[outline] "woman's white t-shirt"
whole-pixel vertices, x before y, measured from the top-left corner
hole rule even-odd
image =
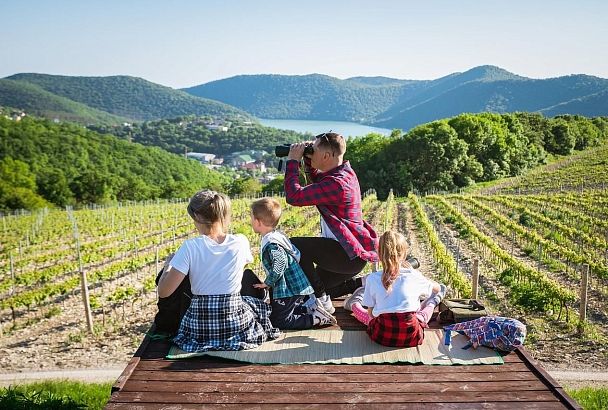
[[[420,309],[420,296],[425,295],[430,296],[435,283],[425,277],[418,270],[401,268],[399,274],[393,283],[389,291],[387,291],[382,283],[382,271],[372,273],[367,276],[362,305],[373,308],[372,314],[376,317],[384,313],[394,313],[415,312]]]
[[[193,295],[207,295],[232,294],[240,292],[244,266],[253,261],[249,241],[245,236],[228,234],[221,244],[204,235],[191,239],[186,240],[180,247],[170,262],[171,266],[183,274],[190,275],[191,288]]]

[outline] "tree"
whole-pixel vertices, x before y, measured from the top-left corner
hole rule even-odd
[[[233,181],[230,185],[229,189],[229,193],[231,196],[240,195],[249,195],[256,194],[262,191],[262,185],[256,179],[250,178],[240,178]]]
[[[546,143],[546,148],[548,152],[563,155],[569,155],[575,147],[576,139],[574,135],[570,132],[570,128],[567,122],[563,119],[556,119],[552,122],[551,131],[551,135],[549,139]]]
[[[277,177],[269,182],[269,183],[263,186],[262,191],[265,195],[271,195],[274,193],[283,193],[284,191],[284,177]]]
[[[424,191],[432,189],[450,190],[456,187],[455,181],[464,178],[460,174],[466,170],[465,166],[469,161],[467,153],[469,144],[459,138],[455,130],[445,121],[435,121],[412,129],[400,142],[397,146],[391,148],[393,156],[408,163],[409,175],[397,174],[397,181],[402,182],[410,180],[415,188]]]
[[[53,206],[36,193],[35,175],[30,170],[28,164],[21,161],[12,159],[11,157],[5,157],[0,162],[0,209],[4,210],[19,209],[34,209]]]

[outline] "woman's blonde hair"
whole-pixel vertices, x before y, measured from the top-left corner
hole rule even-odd
[[[409,251],[409,247],[406,238],[400,233],[389,230],[382,234],[379,240],[378,252],[380,260],[382,264],[383,271],[382,276],[382,283],[386,290],[389,291],[393,283],[398,276],[402,261],[405,259]]]
[[[223,229],[227,229],[230,222],[231,208],[231,203],[229,198],[224,194],[209,190],[203,190],[196,193],[190,200],[187,210],[192,219],[201,224],[209,226],[218,222],[222,225]]]

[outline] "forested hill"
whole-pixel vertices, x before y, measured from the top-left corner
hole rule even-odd
[[[142,123],[116,126],[89,126],[92,130],[113,135],[149,146],[155,146],[177,154],[182,154],[186,151],[211,153],[221,156],[237,151],[250,150],[264,150],[271,153],[276,145],[297,142],[310,139],[312,137],[294,131],[282,130],[270,127],[265,127],[250,121],[243,121],[237,118],[222,123],[227,126],[227,130],[211,130],[206,127],[205,123],[212,120],[205,117],[186,116],[166,120],[146,121]]]
[[[228,182],[225,177],[204,167],[195,161],[185,159],[157,148],[147,147],[108,135],[103,135],[69,123],[55,124],[51,121],[38,119],[27,116],[20,121],[13,121],[0,116],[0,204],[0,210],[25,208],[30,209],[47,205],[47,201],[59,206],[82,203],[103,203],[113,200],[141,200],[145,199],[186,197],[205,187],[220,189]]]
[[[91,123],[100,124],[119,124],[130,120],[107,113],[49,92],[36,85],[19,81],[0,79],[0,106],[19,108],[30,114],[47,118],[71,121],[87,124]]]
[[[480,66],[462,73],[456,73],[431,81],[401,80],[383,77],[358,77],[342,80],[318,74],[299,76],[273,75],[245,75],[212,82],[185,89],[187,93],[226,102],[262,118],[280,118],[357,121],[387,128],[396,128],[407,130],[419,124],[468,112],[472,113],[489,111],[499,113],[522,111],[539,111],[587,115],[608,115],[608,105],[604,104],[598,108],[593,105],[594,95],[608,90],[608,80],[585,75],[574,75],[548,79],[531,79],[514,74],[495,66]]]
[[[27,73],[7,77],[5,81],[17,81],[21,84],[26,83],[35,85],[48,92],[105,112],[133,120],[147,120],[177,117],[181,115],[213,115],[217,116],[236,115],[249,116],[243,111],[220,102],[193,96],[187,93],[147,81],[140,78],[125,76],[93,77],[65,76]],[[30,102],[27,98],[20,102],[16,100],[11,106],[17,108],[22,108]]]

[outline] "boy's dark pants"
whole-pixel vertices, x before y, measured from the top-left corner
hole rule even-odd
[[[313,327],[313,316],[307,313],[306,307],[302,306],[304,296],[294,296],[292,297],[273,299],[271,303],[272,309],[270,320],[273,325],[274,326],[280,329],[309,329]]]

